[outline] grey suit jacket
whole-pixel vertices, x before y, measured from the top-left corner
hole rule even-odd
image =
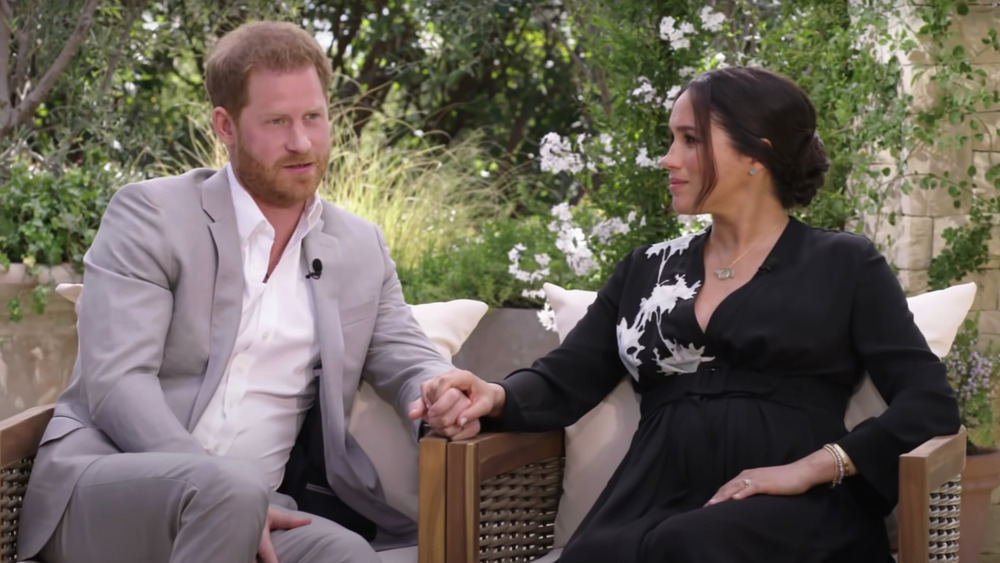
[[[32,557],[43,547],[60,520],[80,474],[99,457],[120,452],[176,452],[208,456],[191,434],[220,381],[235,341],[242,311],[243,279],[241,251],[227,174],[199,168],[185,174],[128,185],[116,194],[105,212],[99,232],[85,258],[85,285],[79,308],[80,351],[69,386],[60,397],[43,439],[25,498],[19,535],[19,557]],[[303,253],[309,263],[318,258],[325,265],[320,279],[312,280],[321,356],[318,404],[322,412],[326,470],[331,489],[349,506],[375,523],[387,537],[412,537],[416,524],[386,504],[372,463],[345,429],[361,378],[371,383],[381,397],[405,414],[407,403],[419,397],[419,383],[451,368],[427,339],[404,302],[396,272],[378,227],[324,201],[320,224],[303,240]]]

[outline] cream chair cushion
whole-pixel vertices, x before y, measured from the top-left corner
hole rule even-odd
[[[638,399],[628,379],[623,377],[622,382],[596,407],[566,430],[566,469],[563,481],[563,489],[554,529],[554,544],[557,548],[565,545],[603,489],[625,454],[638,424],[639,414]],[[946,355],[974,299],[976,288],[974,282],[912,297],[907,300],[916,324],[924,334],[932,351],[940,357]],[[596,296],[596,292],[564,289],[551,283],[543,286],[548,302],[554,312],[560,342],[582,317]],[[868,417],[875,416],[885,410],[886,404],[866,376],[849,403],[845,422],[850,428]]]
[[[380,399],[369,384],[363,383],[356,397],[349,423],[349,431],[372,461],[379,476],[388,503],[416,521],[418,513],[418,445],[414,437],[413,424],[402,418],[390,404]],[[489,308],[482,301],[464,300],[422,304],[410,306],[415,319],[444,358],[448,360],[457,352]],[[383,562],[415,561],[416,547],[380,552]],[[84,284],[60,284],[56,288],[57,293],[77,304]]]

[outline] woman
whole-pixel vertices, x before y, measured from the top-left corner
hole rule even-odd
[[[669,122],[674,141],[661,163],[669,173],[673,207],[679,214],[711,213],[713,225],[704,232],[636,249],[620,263],[584,317],[559,348],[498,384],[487,384],[468,374],[425,383],[426,417],[451,426],[448,433],[462,438],[479,429],[471,420],[479,415],[504,430],[540,430],[568,426],[599,402],[627,372],[641,398],[641,418],[627,455],[565,549],[559,562],[890,562],[891,558],[883,518],[897,501],[898,457],[933,436],[958,431],[958,408],[942,366],[913,322],[903,292],[885,260],[867,239],[853,234],[812,228],[788,216],[786,209],[811,202],[830,164],[815,130],[815,111],[803,90],[785,79],[761,69],[729,68],[707,72],[691,82],[676,101]],[[847,432],[842,421],[850,395],[866,370],[889,404],[889,410]],[[473,402],[467,410],[457,402],[467,394]]]

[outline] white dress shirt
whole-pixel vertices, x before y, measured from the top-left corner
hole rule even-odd
[[[273,492],[279,485],[298,431],[316,395],[316,379],[313,368],[318,363],[319,355],[313,299],[306,261],[301,250],[303,237],[320,221],[321,205],[317,196],[308,203],[293,235],[269,278],[265,280],[275,232],[252,198],[239,183],[228,164],[226,168],[234,202],[245,279],[241,320],[235,344],[221,382],[193,431],[194,436],[210,454],[257,461],[267,476]]]

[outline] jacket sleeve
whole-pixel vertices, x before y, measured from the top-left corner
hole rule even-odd
[[[851,308],[852,344],[876,387],[888,404],[888,409],[880,416],[864,420],[839,442],[854,463],[860,475],[885,501],[887,509],[894,506],[898,498],[898,458],[932,437],[958,432],[960,422],[958,408],[954,393],[946,378],[944,365],[928,347],[926,340],[914,322],[901,286],[884,258],[868,241],[862,255]]]
[[[162,243],[164,230],[171,227],[141,185],[129,185],[118,191],[107,208],[95,239],[84,260],[86,289],[81,297],[79,313],[79,376],[86,393],[91,419],[123,452],[180,452],[205,454],[204,449],[184,427],[167,404],[158,378],[173,306],[173,297],[169,281],[169,253]]]
[[[572,424],[594,407],[612,391],[626,373],[618,352],[616,329],[621,295],[627,280],[633,253],[617,265],[613,274],[600,290],[584,316],[568,334],[560,346],[535,362],[528,368],[516,371],[501,383],[506,393],[504,411],[499,421],[486,421],[485,428],[519,431],[539,431],[565,427]]]
[[[363,368],[363,376],[373,387],[379,396],[394,407],[406,421],[408,404],[420,397],[420,383],[454,368],[438,351],[415,319],[410,308],[405,302],[396,270],[381,232],[377,227],[373,227],[384,266],[384,274],[382,279],[374,328]],[[419,421],[412,421],[414,437],[418,435]]]

